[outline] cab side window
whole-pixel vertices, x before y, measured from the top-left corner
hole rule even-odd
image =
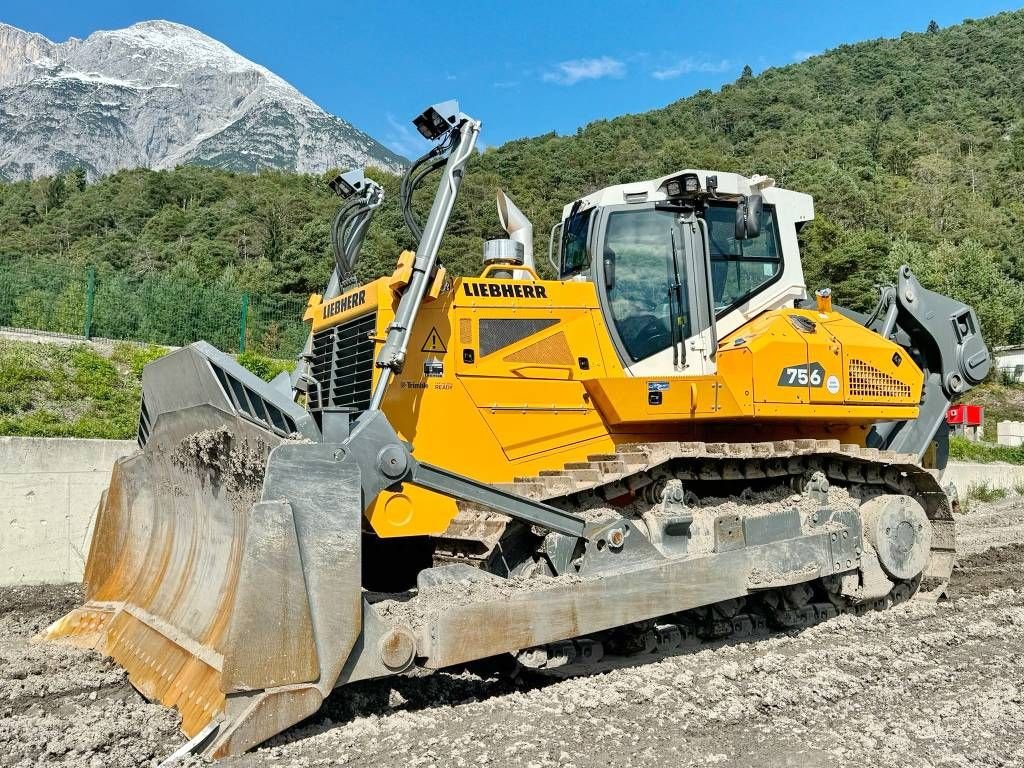
[[[605,289],[613,321],[626,352],[633,361],[643,360],[669,347],[672,341],[672,325],[673,319],[684,339],[690,336],[688,312],[689,302],[685,266],[673,258],[673,239],[679,232],[675,213],[648,208],[613,212],[609,217],[605,233],[603,258],[606,264],[614,263],[614,282]],[[670,288],[677,280],[680,284],[680,307],[671,306],[676,300]],[[678,246],[675,255],[682,259]]]
[[[782,268],[781,250],[774,207],[766,204],[762,210],[759,237],[739,241],[735,237],[736,203],[715,203],[707,206],[705,214],[709,234],[713,292],[715,299],[716,312],[720,314],[745,301],[780,275]]]
[[[592,208],[572,215],[565,222],[562,234],[562,245],[560,277],[564,279],[578,274],[590,268],[590,258],[588,238],[591,219],[594,209]]]

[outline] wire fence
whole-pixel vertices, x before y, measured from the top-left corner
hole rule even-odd
[[[296,357],[305,341],[309,326],[301,320],[309,296],[275,294],[251,295],[235,287],[172,276],[152,275],[133,277],[91,267],[71,267],[46,262],[0,261],[0,327],[41,331],[63,335],[122,340],[180,347],[202,339],[225,351],[234,353],[250,351],[277,358]]]

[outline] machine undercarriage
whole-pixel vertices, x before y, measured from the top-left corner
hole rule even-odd
[[[496,588],[509,595],[625,571],[665,560],[707,560],[748,547],[766,546],[738,596],[723,585],[704,590],[705,601],[682,612],[659,616],[592,635],[510,652],[527,668],[568,674],[597,669],[599,661],[670,652],[729,637],[755,636],[770,628],[799,628],[844,613],[877,609],[918,596],[935,600],[942,592],[953,568],[953,521],[949,498],[932,475],[910,457],[829,441],[802,440],[744,444],[666,443],[624,445],[619,453],[591,457],[585,464],[510,483],[508,489],[557,505],[588,520],[587,538],[595,547],[569,560],[558,555],[559,537],[478,509],[463,510],[443,537],[432,540],[435,569],[419,571],[418,588],[397,597],[380,595],[378,605],[389,616],[414,617],[418,626],[428,625],[433,612],[444,612],[458,587]],[[811,555],[792,559],[788,550],[797,540],[826,532],[830,575],[821,577],[822,563]]]

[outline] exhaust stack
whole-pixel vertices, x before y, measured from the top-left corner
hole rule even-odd
[[[499,189],[496,196],[496,201],[500,223],[503,228],[512,240],[523,245],[523,265],[535,270],[533,247],[533,226],[530,221],[503,190]]]

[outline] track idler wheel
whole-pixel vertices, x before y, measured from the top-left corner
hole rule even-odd
[[[867,500],[861,507],[865,538],[874,548],[881,566],[888,576],[895,580],[909,580],[921,574],[929,559],[932,540],[932,526],[922,506],[912,497],[904,495],[884,495]]]

